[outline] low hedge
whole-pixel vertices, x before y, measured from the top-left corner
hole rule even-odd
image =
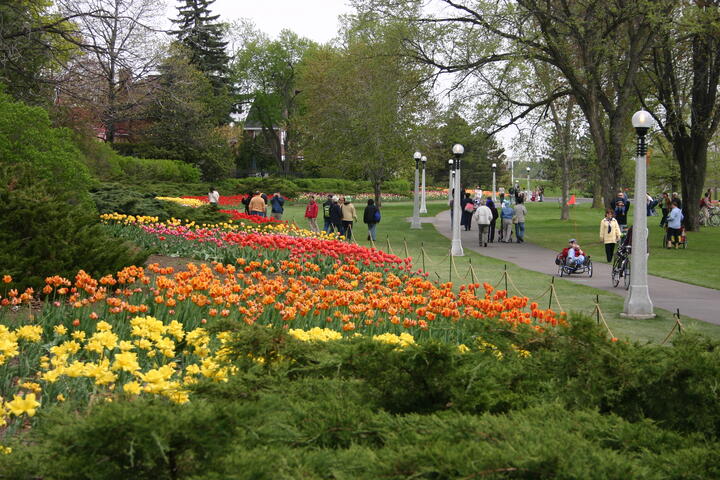
[[[111,403],[96,402],[80,411],[72,404],[41,411],[29,428],[7,444],[14,449],[11,455],[0,455],[0,477],[15,478],[95,479],[114,478],[212,480],[229,479],[522,478],[633,478],[644,479],[720,477],[720,447],[717,437],[720,414],[716,392],[720,343],[695,336],[679,337],[672,348],[611,341],[587,319],[571,318],[572,327],[542,336],[485,325],[476,327],[477,336],[507,352],[508,344],[531,351],[529,357],[478,350],[462,353],[453,345],[430,343],[402,348],[362,338],[326,343],[305,343],[294,340],[281,328],[273,329],[218,322],[210,328],[234,331],[228,348],[238,372],[226,383],[199,383],[191,402],[180,406],[158,399],[115,400]]]

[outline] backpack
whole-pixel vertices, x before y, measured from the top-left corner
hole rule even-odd
[[[469,202],[465,205],[464,210],[467,212],[474,212],[474,204],[471,202]]]
[[[323,204],[323,212],[324,218],[329,218],[330,216],[330,211],[331,205],[329,204]]]
[[[381,219],[381,214],[378,208],[375,212],[373,218],[373,219],[375,223],[379,223]]]

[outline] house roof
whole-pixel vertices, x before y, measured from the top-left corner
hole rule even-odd
[[[256,106],[255,103],[253,103],[244,122],[243,130],[248,131],[259,131],[263,129],[263,124],[260,119],[260,115]],[[272,128],[274,130],[282,130],[282,128],[274,124]]]

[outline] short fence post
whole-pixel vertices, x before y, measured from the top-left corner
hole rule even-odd
[[[505,291],[508,292],[508,279],[507,274],[508,276],[507,269],[507,264],[505,264],[504,267],[504,275]]]
[[[551,307],[554,291],[554,277],[555,276],[551,277],[551,283],[549,299],[548,308],[549,310]]]

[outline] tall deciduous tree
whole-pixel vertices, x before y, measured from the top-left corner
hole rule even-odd
[[[178,18],[171,21],[178,26],[178,29],[172,32],[188,51],[190,56],[190,63],[209,78],[217,91],[229,85],[229,58],[226,51],[227,42],[223,40],[224,34],[224,26],[218,22],[219,15],[211,15],[210,7],[216,0],[180,0],[181,5],[177,7],[178,13]]]
[[[673,152],[679,164],[686,229],[699,230],[699,208],[698,199],[702,196],[706,176],[708,147],[720,124],[720,0],[694,0],[680,2],[681,6],[662,27],[662,34],[657,36],[646,71],[651,86],[650,93],[640,86],[639,91],[642,100],[646,100],[649,93],[662,107],[662,114],[654,114],[664,135],[672,145]]]
[[[412,152],[419,147],[417,128],[429,107],[428,92],[416,86],[424,73],[420,68],[411,66],[396,54],[406,27],[402,24],[383,24],[372,18],[352,23],[347,30],[344,46],[340,48],[322,47],[313,51],[303,69],[300,86],[305,114],[303,118],[305,158],[316,158],[351,177],[368,179],[373,185],[376,201],[380,202],[382,183],[414,167]]]
[[[267,151],[274,159],[279,170],[288,173],[290,156],[296,156],[298,151],[293,142],[295,131],[293,124],[293,118],[297,108],[297,98],[301,91],[297,84],[297,71],[307,50],[313,45],[310,40],[303,38],[288,30],[283,30],[276,40],[271,40],[265,35],[257,31],[251,26],[245,25],[244,31],[238,33],[243,39],[243,46],[235,55],[233,65],[235,83],[237,84],[243,108],[249,109],[250,120],[259,124]],[[277,130],[283,131],[281,136]]]
[[[161,13],[158,3],[154,0],[61,0],[59,4],[64,14],[75,17],[82,40],[83,55],[73,61],[60,87],[64,95],[70,98],[70,102],[98,111],[104,128],[105,141],[114,142],[118,122],[126,119],[138,111],[138,106],[144,104],[152,94],[151,84],[141,82],[145,77],[156,69],[159,57],[155,43],[153,24]]]
[[[159,66],[156,92],[145,113],[147,118],[152,121],[146,133],[149,142],[163,157],[177,159],[196,164],[201,170],[205,179],[214,180],[227,176],[230,172],[233,158],[226,135],[221,135],[217,127],[217,119],[227,111],[230,101],[229,96],[217,95],[210,80],[191,63],[189,52],[181,45],[176,43],[171,46],[169,54]]]
[[[603,195],[608,202],[622,180],[623,145],[629,134],[629,119],[636,102],[634,84],[641,62],[657,32],[656,25],[673,8],[673,0],[575,0],[504,0],[493,2],[474,0],[438,0],[445,7],[437,14],[414,18],[421,24],[433,26],[423,36],[408,40],[412,53],[419,61],[433,66],[440,72],[457,73],[464,77],[482,75],[490,65],[505,64],[524,59],[546,63],[565,79],[588,123],[597,155]],[[532,110],[566,94],[562,90],[541,101],[533,102],[509,98],[511,104],[520,110],[506,116],[506,125],[524,117]],[[400,4],[418,5],[419,0],[357,0],[374,8],[379,5],[388,16],[403,9]]]
[[[6,91],[16,98],[32,104],[48,104],[52,98],[54,83],[51,73],[55,72],[76,50],[76,46],[81,40],[74,35],[75,29],[70,20],[76,17],[63,15],[51,11],[52,2],[47,0],[17,0],[0,2],[0,83],[5,84]]]

